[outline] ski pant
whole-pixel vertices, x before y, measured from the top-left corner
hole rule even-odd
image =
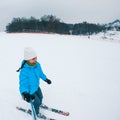
[[[39,86],[38,90],[34,93],[35,98],[33,104],[37,115],[39,113],[39,109],[41,104],[42,104],[43,95],[41,90]]]

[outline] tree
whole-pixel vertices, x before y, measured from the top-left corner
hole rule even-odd
[[[13,19],[6,27],[6,31],[9,32],[50,32],[62,34],[70,34],[70,31],[72,31],[72,34],[77,35],[89,35],[89,36],[94,33],[97,33],[103,30],[104,30],[105,27],[101,26],[102,25],[87,23],[85,20],[83,23],[73,24],[67,24],[59,21],[61,20],[55,16],[51,15],[45,15],[40,18],[41,19],[36,19],[36,18],[31,16],[31,17],[27,19],[28,18],[13,18]],[[118,30],[120,29],[119,27]]]

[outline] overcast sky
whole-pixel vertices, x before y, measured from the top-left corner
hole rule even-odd
[[[113,21],[116,19],[120,19],[120,0],[1,0],[0,7],[0,31],[4,31],[7,24],[11,22],[11,20],[15,17],[24,17],[28,18],[32,16],[39,19],[40,18],[44,15],[54,15],[62,21],[66,23],[79,23],[85,21],[92,23],[108,23]]]

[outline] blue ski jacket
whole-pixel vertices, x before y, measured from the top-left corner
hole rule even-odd
[[[19,79],[19,89],[21,94],[24,92],[28,92],[29,94],[33,94],[38,90],[40,83],[40,78],[45,81],[47,77],[46,76],[43,72],[41,67],[40,63],[37,62],[35,66],[31,66],[26,63],[25,63],[23,68],[20,70]]]

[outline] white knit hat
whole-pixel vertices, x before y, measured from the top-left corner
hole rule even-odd
[[[38,56],[36,55],[35,51],[30,47],[28,47],[24,49],[24,60],[29,60],[34,58]]]

